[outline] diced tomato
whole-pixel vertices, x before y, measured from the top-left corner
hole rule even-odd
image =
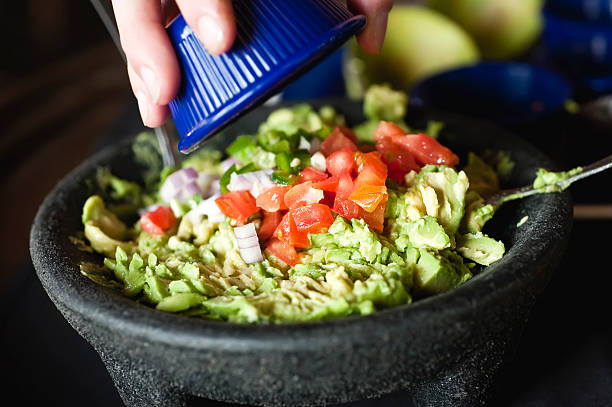
[[[377,232],[382,232],[384,227],[384,217],[386,208],[387,196],[385,194],[384,198],[375,209],[373,212],[368,212],[363,209],[360,210],[359,217],[364,220],[369,227],[373,230]]]
[[[360,153],[356,154],[356,159],[358,171],[358,175],[354,181],[355,186],[362,185],[380,185],[384,186],[385,184],[388,172],[386,166],[383,161],[382,161],[378,152],[364,153],[366,154]]]
[[[348,199],[343,198],[337,195],[334,201],[333,209],[332,210],[345,218],[349,219],[358,218],[360,213],[361,208],[357,204],[352,201]]]
[[[278,239],[273,238],[268,240],[266,244],[266,250],[279,259],[291,266],[294,266],[299,263],[299,257],[297,252],[294,247],[286,242],[282,241]]]
[[[164,235],[166,231],[172,228],[176,222],[176,218],[170,207],[160,206],[156,209],[145,213],[140,217],[140,224],[143,231],[153,235]]]
[[[431,164],[453,166],[459,163],[459,159],[457,155],[453,153],[450,149],[442,145],[436,140],[422,133],[418,134],[408,134],[394,139],[395,143],[401,145],[409,151],[410,151],[420,165]]]
[[[337,176],[332,176],[322,181],[320,181],[313,183],[312,187],[320,190],[334,192],[337,190],[338,186],[339,180]]]
[[[256,205],[264,210],[268,212],[275,212],[280,210],[288,209],[284,201],[284,195],[292,188],[289,186],[283,186],[277,185],[265,190],[257,197],[256,201]]]
[[[323,191],[319,189],[315,189],[311,186],[313,185],[312,181],[306,181],[308,182],[301,183],[294,186],[285,194],[284,199],[286,206],[290,209],[298,206],[303,205],[314,203],[318,203],[323,197]]]
[[[351,174],[355,168],[354,151],[348,148],[344,148],[330,154],[326,159],[326,166],[327,170],[330,174],[334,176],[338,176],[344,173]]]
[[[313,182],[322,181],[328,178],[328,174],[323,171],[318,170],[310,166],[309,166],[302,170],[299,175],[300,179],[299,183],[300,182],[313,181]]]
[[[344,126],[338,126],[338,129],[348,138],[356,145],[359,143],[356,135],[354,131],[348,127]]]
[[[264,211],[263,216],[262,222],[258,231],[258,235],[261,240],[265,240],[270,238],[273,234],[281,220],[283,215],[280,211],[270,212]]]
[[[350,196],[354,188],[354,184],[352,179],[350,175],[345,173],[340,175],[338,181],[338,186],[336,192],[337,196],[346,199]]]
[[[229,192],[216,199],[215,201],[222,213],[231,218],[236,220],[241,224],[245,224],[248,218],[259,210],[256,204],[255,198],[247,191],[232,191],[234,192]]]
[[[298,247],[306,248],[310,247],[310,241],[308,237],[308,232],[297,230],[291,211],[285,214],[274,232],[274,237],[286,242],[293,246]]]
[[[396,123],[384,121],[380,121],[376,128],[374,132],[374,139],[378,142],[387,137],[393,138],[397,136],[402,136],[407,133],[398,125]]]
[[[328,228],[335,221],[329,207],[322,204],[316,203],[291,209],[291,216],[295,223],[297,231],[312,233],[319,233]]]
[[[335,192],[323,190],[324,196],[320,203],[329,207],[332,208],[335,200],[336,194]]]
[[[383,138],[377,142],[376,147],[381,154],[382,160],[386,163],[390,177],[397,182],[402,183],[404,182],[406,174],[413,170],[418,171],[420,170],[420,166],[415,160],[412,154],[406,149],[398,145],[390,138]]]
[[[356,143],[352,141],[351,138],[344,134],[341,128],[337,127],[332,131],[322,143],[320,147],[320,151],[326,156],[328,156],[334,152],[344,148],[348,148],[352,151],[357,151]]]
[[[373,212],[378,206],[387,196],[387,188],[384,186],[363,184],[359,184],[355,189],[349,198],[352,201],[368,212]]]

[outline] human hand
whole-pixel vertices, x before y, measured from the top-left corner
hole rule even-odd
[[[143,122],[147,127],[156,127],[164,123],[169,114],[168,104],[176,95],[180,86],[180,69],[172,46],[165,29],[166,25],[180,12],[210,54],[218,55],[231,49],[236,33],[235,19],[231,0],[112,0],[113,7],[120,35],[121,44],[127,59],[127,70],[133,93],[136,97]],[[353,13],[366,15],[367,21],[365,28],[357,37],[359,45],[367,52],[378,52],[382,46],[388,15],[394,0],[348,0],[347,5]]]

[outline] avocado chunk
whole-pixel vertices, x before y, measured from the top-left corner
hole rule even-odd
[[[444,228],[437,222],[436,218],[430,216],[426,216],[417,220],[405,223],[402,227],[402,234],[406,234],[413,247],[420,248],[430,248],[439,250],[450,247],[450,238],[445,232]]]
[[[420,256],[415,269],[415,292],[421,295],[428,295],[441,293],[447,291],[461,283],[464,279],[462,275],[458,272],[457,267],[448,259],[439,254],[435,254],[425,249],[419,249]]]
[[[457,251],[466,258],[472,260],[477,263],[487,266],[501,258],[505,252],[505,248],[503,242],[494,239],[480,232],[476,233],[469,233],[457,236]]]
[[[458,172],[451,168],[446,166],[442,166],[426,165],[416,176],[416,186],[421,183],[435,190],[438,208],[437,221],[442,225],[449,236],[453,236],[456,232],[464,215],[465,206],[465,198],[469,183],[467,176],[463,171]],[[428,205],[427,197],[423,196],[425,207],[434,206],[433,203]]]
[[[85,236],[89,241],[92,247],[96,252],[101,253],[108,257],[114,258],[117,246],[128,252],[135,246],[132,242],[123,241],[128,237],[128,230],[124,223],[118,219],[116,215],[108,210],[105,206],[102,198],[97,195],[92,195],[85,203],[83,207],[82,217],[82,221],[85,226],[84,231]]]

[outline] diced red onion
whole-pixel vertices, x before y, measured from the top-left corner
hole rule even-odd
[[[225,218],[225,216],[220,210],[214,201],[221,195],[216,194],[201,202],[194,208],[185,215],[185,216],[189,218],[192,224],[197,225],[201,222],[201,216],[206,215],[209,221],[213,223],[217,223],[222,222]]]
[[[160,196],[164,201],[169,202],[174,199],[183,200],[182,198],[187,194],[182,192],[186,186],[192,184],[197,187],[196,181],[198,177],[198,174],[196,170],[192,168],[183,168],[169,175],[160,189]],[[190,198],[195,193],[200,193],[202,192],[198,187],[198,191],[191,193],[186,199]],[[194,187],[188,187],[188,191],[194,191]]]
[[[271,180],[270,175],[274,172],[270,169],[265,169],[241,174],[231,173],[230,182],[226,188],[230,191],[248,191],[256,198],[265,190],[275,185]]]
[[[224,172],[228,170],[232,165],[240,166],[242,165],[241,162],[236,159],[232,157],[229,157],[221,162],[221,167],[223,171]]]
[[[256,231],[255,224],[251,222],[245,225],[233,228],[234,232],[235,235],[237,239],[244,239],[253,236],[257,236]]]
[[[298,149],[302,149],[305,150],[310,151],[311,145],[311,144],[305,137],[301,136],[300,137]]]
[[[197,183],[200,188],[202,192],[202,196],[206,198],[210,196],[216,192],[212,190],[212,188],[216,181],[217,185],[218,183],[219,177],[216,175],[204,172],[200,172],[197,179]]]
[[[310,147],[309,152],[312,154],[320,150],[321,142],[321,140],[317,137],[313,137],[313,138],[310,143]]]
[[[263,257],[260,246],[254,223],[250,223],[243,226],[234,228],[234,232],[237,242],[240,254],[245,263],[249,264],[263,261]]]
[[[263,261],[263,257],[260,246],[255,246],[245,249],[241,249],[239,250],[241,258],[245,261],[246,264],[250,264],[259,262]]]
[[[193,181],[189,183],[184,185],[183,186],[180,193],[178,194],[176,198],[182,203],[187,201],[192,198],[195,194],[197,194],[201,195],[202,193],[201,189],[199,187],[196,182],[197,181]]]
[[[326,171],[326,159],[324,155],[320,152],[317,152],[312,155],[311,160],[311,166],[316,169],[322,171]]]

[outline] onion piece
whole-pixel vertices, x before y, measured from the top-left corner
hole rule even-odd
[[[298,144],[298,149],[302,149],[305,150],[310,151],[311,145],[311,144],[305,137],[301,136],[300,135],[299,146]]]
[[[256,198],[265,190],[275,185],[275,184],[270,177],[273,171],[269,169],[262,170],[244,173],[242,174],[232,173],[230,177],[230,181],[226,188],[230,191],[248,191]]]
[[[316,189],[311,187],[301,198],[300,201],[307,203],[305,204],[317,203],[321,201],[324,197],[324,193],[323,190]]]
[[[202,197],[206,198],[210,196],[215,192],[212,187],[215,182],[219,180],[219,176],[205,172],[199,172],[198,175],[197,181],[196,181],[202,192]]]
[[[222,222],[225,218],[225,216],[220,210],[216,204],[215,201],[221,194],[216,194],[201,202],[195,207],[184,215],[188,217],[192,224],[197,225],[201,222],[202,215],[206,215],[209,221],[213,223],[217,223]]]
[[[309,152],[312,154],[319,151],[320,149],[321,144],[321,140],[317,137],[313,137],[313,138],[310,143],[310,147]]]
[[[263,257],[260,246],[254,223],[251,222],[243,226],[233,228],[240,254],[245,263],[249,264],[263,261]]]
[[[258,246],[248,248],[239,250],[241,258],[243,259],[246,264],[250,264],[264,261],[263,260],[262,249]]]
[[[326,159],[324,155],[320,152],[317,152],[312,155],[311,160],[311,166],[317,170],[325,172],[326,170]]]
[[[237,166],[242,166],[242,163],[236,159],[232,157],[229,157],[221,162],[221,167],[223,172],[227,171],[231,166],[235,164]]]
[[[190,167],[181,169],[169,175],[160,189],[160,196],[164,201],[169,202],[174,199],[183,200],[185,193],[182,192],[186,185],[194,184],[197,187],[196,181],[198,177],[197,171],[193,168]],[[198,191],[195,191],[193,187],[188,187],[188,192],[193,192],[187,199],[193,195],[193,193],[202,193],[198,186]]]

